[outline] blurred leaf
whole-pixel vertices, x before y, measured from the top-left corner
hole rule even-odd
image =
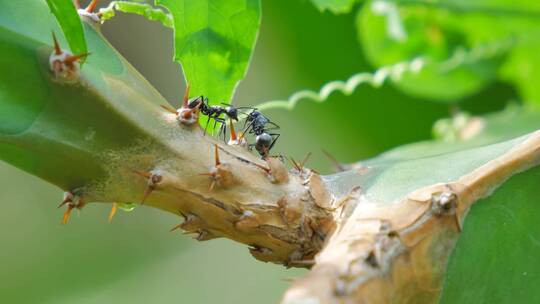
[[[380,15],[385,17],[387,22],[387,32],[389,37],[397,41],[403,41],[407,39],[407,35],[403,26],[401,18],[399,14],[398,7],[395,3],[388,2],[384,1],[376,1],[372,3],[372,10],[376,15]]]
[[[174,25],[175,54],[174,59],[182,65],[187,81],[191,87],[191,95],[206,95],[212,103],[229,102],[238,83],[245,75],[252,53],[260,24],[260,0],[200,0],[196,1],[180,0],[155,0],[156,4],[166,7],[173,17]]]
[[[405,34],[399,39],[389,34],[388,23],[397,24],[396,20],[388,22],[388,16],[380,13],[380,5],[387,2],[376,1],[364,6],[359,12],[356,21],[359,38],[367,58],[377,66],[387,65],[419,57],[425,58],[428,63],[419,73],[406,75],[395,84],[409,94],[445,102],[457,102],[462,98],[474,93],[495,78],[496,69],[498,65],[496,60],[478,60],[447,69],[443,64],[437,64],[451,58],[458,49],[469,45],[466,35],[453,25],[453,21],[446,13],[419,7],[403,7],[399,10]]]
[[[101,20],[104,21],[111,19],[115,16],[115,11],[119,11],[124,13],[128,13],[137,14],[143,16],[151,21],[158,21],[162,23],[165,27],[173,28],[173,22],[172,17],[160,9],[157,9],[146,3],[138,3],[123,1],[114,1],[109,4],[108,8],[100,9],[101,16]]]
[[[514,84],[519,91],[523,101],[535,104],[540,106],[540,87],[538,84],[538,79],[540,79],[540,44],[535,44],[533,45],[525,45],[517,47],[512,51],[507,60],[501,69],[501,78]]]
[[[70,46],[72,53],[79,54],[87,53],[87,46],[81,20],[73,3],[72,0],[46,0],[51,11],[55,16]]]
[[[330,11],[335,14],[347,13],[350,12],[353,6],[357,0],[311,0],[316,7],[321,11],[329,10]]]
[[[383,153],[380,157],[387,160],[391,159],[395,161],[400,160],[402,161],[421,158],[427,158],[442,154],[446,154],[454,152],[492,144],[518,137],[534,131],[540,129],[540,112],[529,107],[525,107],[514,105],[510,105],[505,110],[478,117],[470,117],[469,120],[474,119],[478,123],[483,124],[480,129],[475,128],[477,132],[465,140],[454,138],[454,141],[435,140],[423,141],[401,146]],[[452,119],[440,119],[441,122],[450,124],[451,132],[461,132],[464,130],[457,130]],[[511,127],[508,126],[511,121]]]

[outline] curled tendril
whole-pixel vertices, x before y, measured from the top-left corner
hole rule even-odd
[[[388,80],[398,82],[405,73],[419,73],[425,66],[432,65],[437,66],[442,73],[447,73],[464,65],[471,64],[500,55],[508,51],[515,43],[517,39],[509,38],[492,43],[478,46],[469,50],[461,47],[456,49],[450,57],[442,62],[431,60],[425,57],[418,57],[409,61],[405,61],[383,67],[373,73],[365,72],[355,74],[345,81],[336,80],[325,84],[319,91],[307,90],[299,91],[293,94],[286,100],[274,100],[265,102],[255,106],[260,110],[264,110],[280,108],[292,110],[301,100],[311,100],[315,102],[322,103],[333,93],[339,91],[346,95],[350,95],[362,84],[368,84],[375,88],[379,88]]]

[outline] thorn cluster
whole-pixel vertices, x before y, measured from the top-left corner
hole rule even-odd
[[[61,222],[63,225],[68,223],[72,210],[75,209],[79,210],[83,208],[85,204],[85,203],[80,195],[74,194],[74,192],[69,191],[64,193],[64,196],[62,201],[58,207],[59,208],[64,207],[62,206],[67,205],[67,208],[64,213]]]
[[[74,4],[77,9],[78,14],[83,17],[87,17],[91,20],[97,23],[101,23],[101,13],[97,12],[96,14],[94,11],[98,3],[98,0],[92,0],[86,8],[81,8],[78,0],[75,0]]]
[[[216,143],[214,146],[214,157],[215,165],[211,168],[210,172],[198,174],[204,176],[209,176],[211,179],[211,183],[209,189],[211,192],[215,187],[216,185],[220,186],[225,187],[229,186],[233,184],[233,175],[230,167],[227,163],[222,163],[219,157],[219,151],[218,146]]]
[[[76,78],[78,73],[78,67],[76,63],[87,57],[90,53],[86,53],[75,55],[72,54],[67,51],[62,50],[53,31],[52,36],[53,36],[54,48],[53,52],[49,58],[49,65],[50,69],[54,74],[56,79],[61,79],[68,80]]]
[[[190,86],[188,83],[186,90],[183,100],[181,108],[175,109],[168,105],[161,105],[161,107],[170,113],[175,115],[178,122],[184,125],[192,125],[198,122],[199,116],[199,110],[200,104],[193,108],[189,108],[189,94]]]
[[[153,192],[162,181],[163,177],[160,170],[153,170],[149,172],[139,171],[135,171],[135,173],[147,179],[147,188],[146,188],[141,201],[141,204],[144,204],[149,195]]]

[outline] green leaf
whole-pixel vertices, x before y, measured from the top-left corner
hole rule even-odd
[[[539,285],[540,253],[540,226],[538,222],[540,215],[540,206],[537,201],[540,194],[538,183],[540,176],[540,168],[535,168],[512,178],[487,198],[476,203],[471,209],[465,222],[464,229],[450,258],[440,303],[538,303],[540,299]]]
[[[331,12],[335,14],[339,14],[346,13],[350,12],[352,8],[356,1],[357,0],[311,0],[316,7],[321,11],[329,10]]]
[[[81,20],[72,1],[73,0],[46,0],[51,11],[55,16],[62,29],[71,49],[72,53],[79,54],[87,53],[87,46]]]
[[[245,75],[252,53],[260,24],[260,0],[199,0],[195,1],[183,0],[155,0],[156,4],[167,8],[173,17],[174,25],[174,37],[175,53],[174,60],[181,63],[187,81],[191,87],[191,95],[207,95],[212,103],[229,102],[238,83]]]

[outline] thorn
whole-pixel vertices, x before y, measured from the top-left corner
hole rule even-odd
[[[141,201],[141,205],[145,205],[144,204],[149,195],[155,190],[157,185],[161,182],[163,178],[159,171],[154,170],[150,172],[148,172],[133,170],[138,175],[147,179],[147,187],[143,193],[143,197]]]
[[[66,204],[71,203],[73,202],[73,198],[74,198],[73,194],[70,192],[66,192],[65,191],[63,200],[57,208],[60,208]]]
[[[221,165],[221,163],[219,157],[219,153],[218,146],[217,144],[213,145],[215,146],[214,154],[215,160],[215,166],[217,170],[217,167]],[[202,176],[207,176],[216,177],[216,171],[212,172],[202,173],[198,174]]]
[[[325,150],[323,149],[320,150],[325,154],[325,155],[332,163],[337,170],[337,171],[342,172],[347,170],[345,166],[338,161],[338,160]]]
[[[221,163],[219,157],[218,146],[219,145],[215,144],[215,165],[216,167],[220,165]]]
[[[91,54],[89,53],[82,53],[84,54],[72,55],[68,56],[65,58],[64,63],[67,65],[72,65],[73,63],[85,58]]]
[[[133,170],[133,172],[143,177],[148,179],[150,178],[152,174],[148,172]]]
[[[75,207],[79,211],[84,205],[83,199],[79,196],[75,195],[71,192],[64,192],[64,196],[63,200],[58,207],[59,208],[67,204],[67,208],[63,215],[61,223],[63,225],[68,223],[72,211]]]
[[[232,166],[228,163],[222,162],[219,156],[219,148],[217,144],[214,144],[214,165],[210,167],[209,172],[201,173],[198,175],[210,177],[211,181],[209,190],[211,191],[217,186],[226,188],[234,185],[237,181],[234,177],[233,170]]]
[[[52,32],[52,35],[54,44],[55,54],[57,55],[61,55],[63,53],[57,39],[55,34],[53,30]]]
[[[271,169],[262,165],[256,164],[258,163],[253,162],[253,166],[254,165],[263,170],[268,174],[272,173],[271,172]]]
[[[244,140],[245,134],[244,132],[240,132],[239,135],[238,141],[241,142]]]
[[[168,105],[160,105],[163,109],[172,114],[178,115],[177,114],[177,110],[172,107]]]
[[[230,118],[230,141],[235,142],[240,142],[238,141],[237,141],[237,137],[232,118]]]
[[[188,108],[189,94],[190,88],[190,84],[188,83],[187,82],[186,89],[183,99],[183,106],[184,108]]]
[[[149,185],[145,190],[145,193],[144,191],[143,196],[141,200],[141,205],[145,205],[144,204],[149,195],[153,192],[154,189],[155,188]]]
[[[85,10],[89,13],[93,13],[94,10],[98,2],[98,0],[92,0],[88,6],[87,6]]]
[[[211,183],[209,188],[209,192],[212,192],[215,187],[216,183],[216,181],[214,178]]]
[[[113,203],[112,206],[111,210],[108,217],[108,222],[111,223],[112,223],[112,221],[117,211],[117,203]]]
[[[289,261],[290,264],[297,265],[304,265],[308,266],[313,265],[315,264],[315,260],[311,259],[307,260],[293,260]]]
[[[63,225],[67,224],[69,220],[71,213],[74,207],[74,205],[70,203],[67,208],[63,215],[63,217],[61,223]]]
[[[302,169],[302,171],[305,165],[309,159],[312,153],[310,151],[305,157],[303,161],[301,162],[300,166]]]
[[[177,225],[176,225],[169,230],[169,232],[173,232],[181,228],[182,227],[182,223]]]
[[[302,172],[302,169],[298,163],[291,157],[287,158],[292,165],[298,172]]]

